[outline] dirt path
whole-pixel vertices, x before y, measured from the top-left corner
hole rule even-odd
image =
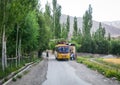
[[[40,63],[35,66],[33,66],[33,67],[29,69],[29,71],[26,75],[22,76],[22,78],[21,79],[17,79],[17,81],[15,82],[12,81],[6,85],[41,85],[43,81],[47,80],[46,79],[47,65],[47,60],[46,59],[40,62]]]

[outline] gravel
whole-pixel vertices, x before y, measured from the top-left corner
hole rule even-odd
[[[21,79],[17,79],[17,81],[15,82],[12,81],[6,85],[41,85],[43,81],[44,82],[46,79],[46,77],[48,65],[48,61],[45,59],[43,60],[36,65],[32,67],[28,70],[29,72],[28,73],[23,75]]]
[[[105,55],[107,56],[103,56],[103,58],[115,58],[115,56],[111,55]]]

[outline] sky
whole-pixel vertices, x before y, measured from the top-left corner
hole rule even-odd
[[[98,22],[107,21],[117,21],[119,20],[120,22],[120,0],[57,0],[58,4],[60,4],[62,8],[61,10],[62,14],[64,14],[69,15],[75,17],[73,16],[79,17],[83,17],[83,14],[84,16],[86,10],[88,9],[89,5],[90,4],[91,4],[93,12],[93,14],[92,12],[93,20],[100,21]],[[44,7],[47,1],[51,4],[51,8],[52,6],[52,0],[40,0],[41,4],[41,6],[44,10]]]

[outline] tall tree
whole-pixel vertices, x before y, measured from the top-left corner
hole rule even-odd
[[[77,35],[77,40],[76,40],[78,44],[81,44],[82,40],[82,34],[80,28],[79,29]]]
[[[1,23],[2,22],[1,24],[2,34],[2,70],[4,71],[7,66],[7,61],[6,48],[6,33],[7,19],[7,9],[8,1],[6,0],[2,0],[0,4],[4,7],[1,7],[1,9],[3,13],[2,12],[1,17],[4,17],[0,19],[2,19]]]
[[[55,17],[56,11],[57,0],[52,0],[53,10],[53,31],[52,29],[53,33],[53,37],[55,38],[55,31],[56,27],[55,23],[56,21]]]
[[[99,40],[103,40],[105,37],[105,28],[101,26],[103,25],[100,23],[99,22],[99,27],[95,33],[95,39]]]
[[[55,24],[56,22],[55,34],[56,38],[62,38],[60,37],[61,33],[61,26],[60,22],[61,10],[61,6],[59,5],[57,5],[56,17],[56,21]]]
[[[67,20],[66,24],[67,32],[67,37],[69,35],[70,27],[70,17],[71,16],[67,15]]]
[[[82,30],[83,36],[82,40],[83,38],[82,43],[81,50],[83,50],[83,52],[92,52],[92,48],[91,50],[92,46],[92,44],[91,31],[90,33],[92,26],[92,8],[90,4],[89,7],[87,11],[85,13],[83,17],[83,23]]]
[[[15,19],[17,32],[16,35],[16,58],[18,58],[19,64],[20,66],[20,60],[21,52],[20,54],[21,50],[21,42],[22,40],[21,35],[22,37],[21,32],[25,29],[20,29],[24,22],[25,17],[26,17],[29,12],[35,10],[37,5],[38,0],[37,2],[37,0],[32,0],[31,2],[28,0],[21,1],[21,0],[18,2],[19,1],[14,1],[16,5],[15,4],[16,8],[17,9],[19,10],[15,10],[15,13],[18,12],[16,15],[16,17],[17,17],[19,18]],[[28,8],[29,6],[29,10]],[[14,4],[13,5],[14,7]]]
[[[57,5],[57,0],[53,0],[53,24],[54,28],[53,26],[54,30],[53,28],[54,36],[54,38],[60,38],[61,32],[60,20],[61,12],[61,7],[58,3]]]
[[[53,27],[52,22],[51,9],[50,4],[47,2],[45,6],[44,19],[45,17],[45,25],[48,31],[49,38],[53,38]]]
[[[112,34],[108,33],[108,38],[109,42],[111,39],[111,35]]]
[[[39,12],[38,17],[39,31],[39,35],[38,39],[39,43],[38,45],[39,49],[38,47],[39,52],[38,50],[38,56],[40,57],[43,51],[47,49],[48,49],[48,43],[49,45],[48,41],[49,42],[48,30],[46,29],[44,16],[41,12],[40,14]]]
[[[78,29],[77,23],[77,19],[78,18],[74,17],[74,21],[73,28],[74,28],[73,32],[73,36],[77,36],[77,35],[78,31],[77,33]]]
[[[85,13],[83,17],[83,28],[82,26],[83,36],[86,38],[90,38],[91,36],[90,29],[91,31],[92,25],[92,8],[90,4],[89,7],[87,11]]]
[[[64,38],[66,40],[68,36],[68,32],[65,24],[64,22],[61,27],[61,38]]]

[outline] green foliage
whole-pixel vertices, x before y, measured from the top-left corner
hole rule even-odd
[[[66,25],[64,23],[60,26],[62,27],[61,30],[61,38],[67,39],[68,37],[68,33]]]
[[[115,77],[117,72],[117,71],[113,69],[109,69],[111,70],[106,70],[105,72],[105,76],[111,78],[111,77]]]
[[[38,30],[39,34],[38,39],[39,44],[38,45],[39,53],[39,57],[40,57],[43,51],[47,49],[48,49],[49,44],[49,40],[50,38],[49,37],[51,36],[46,35],[50,32],[49,31],[46,27],[45,24],[45,20],[43,15],[41,14],[43,13],[39,13],[38,17],[39,31]]]
[[[29,73],[29,70],[27,70],[22,73],[25,75]]]
[[[51,50],[55,49],[55,47],[56,43],[54,41],[50,41],[52,42],[49,42],[49,49],[53,49]]]
[[[73,36],[75,36],[76,38],[78,31],[77,23],[77,19],[78,18],[74,17],[74,21],[73,28],[74,28],[73,32]]]
[[[16,75],[18,73],[18,69],[19,69],[24,66],[25,66],[25,64],[30,62],[34,62],[34,63],[38,61],[39,60],[40,61],[42,60],[36,57],[35,58],[33,57],[29,58],[25,58],[21,61],[21,65],[17,67],[16,68],[15,62],[11,62],[11,61],[7,63],[9,63],[8,67],[10,68],[6,68],[4,72],[1,70],[0,71],[0,79],[2,79],[9,75],[10,73],[14,72]]]
[[[5,37],[7,45],[7,57],[11,58],[19,56],[18,55],[18,53],[20,53],[21,58],[20,65],[21,66],[25,65],[25,63],[33,61],[34,59],[33,54],[34,56],[34,52],[36,53],[38,52],[40,57],[44,50],[48,49],[49,45],[49,42],[51,38],[60,38],[61,36],[61,27],[60,22],[61,10],[61,6],[57,4],[57,0],[53,0],[53,7],[54,13],[51,13],[51,8],[49,3],[47,3],[45,7],[45,11],[43,14],[39,7],[38,6],[38,0],[31,0],[33,1],[26,0],[22,1],[22,0],[4,0],[0,1],[0,37],[2,41],[2,34],[3,28],[4,26],[6,31],[5,33]],[[1,79],[19,68],[20,68],[19,66],[17,67],[15,66],[16,62],[15,60],[11,60],[10,62],[8,59],[8,68],[5,69],[5,73],[0,70],[0,80]],[[50,43],[50,48],[53,48],[54,43]],[[0,41],[0,46],[2,49],[2,44]],[[29,58],[25,58],[27,54],[28,56],[29,54]],[[1,63],[0,65],[0,69],[2,68]],[[15,53],[16,50],[20,52],[17,52]],[[3,50],[1,49],[0,49],[1,52]],[[19,51],[19,49],[20,49],[22,50]],[[21,45],[20,43],[21,40]],[[1,61],[1,56],[0,59]],[[18,38],[17,36],[18,34]],[[51,15],[52,14],[54,15]]]
[[[69,15],[67,15],[67,18],[66,27],[68,34],[70,30],[70,19]]]
[[[53,23],[52,19],[51,10],[50,4],[47,2],[45,6],[44,19],[45,26],[48,32],[47,35],[50,35],[47,37],[52,38],[53,38],[54,32],[52,31],[54,31],[53,27]]]
[[[111,43],[111,49],[110,53],[117,55],[120,55],[120,48],[119,50],[120,46],[120,41],[118,40],[112,40]]]
[[[105,40],[105,28],[101,26],[103,25],[100,23],[99,22],[99,27],[95,33],[95,35],[93,36],[95,40],[99,41],[100,40]]]
[[[16,82],[17,80],[18,79],[14,77],[12,80],[12,81]]]
[[[88,52],[89,53],[93,52],[93,50],[95,47],[93,44],[92,40],[87,41],[89,40],[83,40],[81,44],[81,48],[79,49],[83,52]],[[93,46],[93,47],[92,48],[92,46]]]
[[[119,79],[120,81],[120,75],[119,77],[120,71],[118,70],[116,70],[116,69],[109,66],[104,65],[104,63],[101,64],[101,63],[94,62],[89,60],[89,58],[79,57],[78,56],[77,61],[78,63],[82,63],[86,65],[89,69],[90,67],[91,69],[96,70],[107,77],[112,78],[112,77],[116,77],[118,81]]]
[[[21,79],[22,78],[22,74],[21,76],[20,74],[16,76],[17,78]]]
[[[90,31],[92,27],[92,8],[90,4],[88,9],[85,13],[83,17],[83,25],[82,29],[84,38],[88,40],[89,38],[90,40],[91,35]]]
[[[78,29],[77,24],[77,18],[75,16],[74,18],[73,31],[73,35],[71,41],[71,42],[75,44],[76,46],[77,51],[80,52],[80,48],[82,41],[82,39],[83,37],[80,29]]]
[[[23,40],[21,41],[23,41],[22,44],[24,48],[24,50],[28,52],[28,53],[37,49],[38,43],[39,30],[39,26],[37,20],[36,12],[34,11],[30,12],[29,12],[25,20],[25,24],[24,29],[21,34],[23,36],[21,36]]]
[[[100,40],[102,41],[98,40],[96,42],[97,50],[96,48],[96,53],[103,54],[108,54],[109,52],[109,42],[106,40]]]
[[[91,31],[92,25],[92,9],[90,4],[89,7],[87,11],[85,13],[83,17],[83,23],[82,32],[83,34],[81,35],[83,35],[81,39],[82,39],[81,46],[81,51],[84,52],[92,52],[92,46],[95,46],[91,44],[93,44],[90,31]]]
[[[54,35],[54,39],[55,37],[56,39],[61,37],[61,28],[60,21],[61,11],[61,7],[58,3],[57,5],[57,0],[53,0],[53,26],[54,30],[53,28]]]
[[[8,78],[5,78],[3,82],[9,81],[8,80]]]

